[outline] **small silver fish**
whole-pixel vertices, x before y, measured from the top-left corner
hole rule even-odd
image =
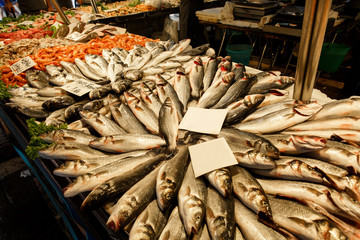
[[[205,177],[214,188],[224,197],[228,197],[232,192],[232,180],[230,170],[227,168],[221,168],[212,171],[204,175]]]
[[[175,151],[177,146],[178,124],[179,121],[178,118],[176,110],[175,105],[169,97],[168,97],[162,105],[162,106],[159,113],[159,129],[165,140],[167,145],[167,149],[170,153]]]

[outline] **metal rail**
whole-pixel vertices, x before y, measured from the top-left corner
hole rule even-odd
[[[55,8],[62,19],[67,26],[68,24],[69,26],[70,22],[66,15],[65,14],[57,1],[58,0],[50,0],[50,1]]]

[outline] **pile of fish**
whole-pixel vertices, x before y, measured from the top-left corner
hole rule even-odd
[[[107,226],[115,231],[126,228],[131,239],[360,239],[359,147],[360,139],[360,97],[353,97],[321,105],[316,102],[302,103],[290,99],[287,89],[294,81],[292,77],[280,76],[280,72],[263,72],[252,74],[241,64],[233,63],[230,57],[215,58],[215,52],[207,45],[192,49],[188,39],[176,44],[169,42],[147,43],[145,47],[137,46],[129,52],[123,49],[115,48],[103,52],[102,56],[88,54],[84,61],[77,59],[74,64],[62,62],[62,67],[47,66],[47,73],[34,70],[27,71],[28,80],[32,87],[24,87],[10,90],[13,95],[7,105],[30,117],[45,119],[45,124],[54,125],[68,123],[68,129],[56,130],[40,136],[44,141],[55,144],[38,152],[42,159],[60,159],[64,163],[54,171],[54,175],[74,178],[73,182],[64,188],[64,197],[71,197],[84,192],[89,192],[81,207],[82,211],[105,207],[109,214]],[[189,146],[217,138],[225,138],[239,165],[217,169],[195,179],[189,152]],[[210,135],[180,130],[178,125],[189,107],[228,109],[224,125],[219,135]],[[103,85],[82,97],[75,97],[65,92],[60,86],[78,79],[91,81]]]

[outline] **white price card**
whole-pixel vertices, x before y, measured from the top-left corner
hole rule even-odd
[[[210,134],[219,134],[226,116],[229,109],[209,109],[190,107],[187,111],[181,122],[179,126],[180,129],[187,130],[195,132]]]
[[[86,35],[75,31],[76,32],[73,32],[67,36],[66,35],[65,39],[75,41],[80,41],[78,40],[82,39],[86,37]]]
[[[220,168],[226,167],[238,164],[236,159],[226,141],[224,138],[217,139],[198,144],[197,145],[189,146],[189,150],[195,176],[196,177],[200,176],[204,174]]]
[[[31,68],[37,64],[32,60],[32,58],[28,56],[26,57],[21,59],[12,65],[10,67],[15,76]]]
[[[94,89],[101,87],[101,85],[99,85],[90,81],[86,80],[76,80],[76,81],[69,83],[61,87],[63,89],[68,92],[69,92],[78,96],[82,96],[87,93]]]

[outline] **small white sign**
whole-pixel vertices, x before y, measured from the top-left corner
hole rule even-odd
[[[204,174],[220,168],[226,167],[238,164],[236,159],[226,141],[224,138],[217,139],[198,144],[197,145],[189,146],[189,150],[195,176],[196,177],[200,176]]]
[[[69,92],[78,96],[82,96],[85,94],[90,92],[92,90],[101,87],[101,85],[99,85],[87,80],[76,80],[76,81],[69,83],[61,87],[63,89],[68,92]]]
[[[67,36],[66,35],[65,39],[74,41],[78,41],[86,37],[86,35],[78,32],[76,31],[73,32]]]
[[[28,56],[26,57],[21,59],[12,65],[10,67],[15,76],[31,68],[37,64],[32,60],[32,58]]]
[[[226,116],[229,109],[209,109],[190,107],[183,118],[179,126],[180,129],[188,130],[190,131],[209,134],[219,134]]]

